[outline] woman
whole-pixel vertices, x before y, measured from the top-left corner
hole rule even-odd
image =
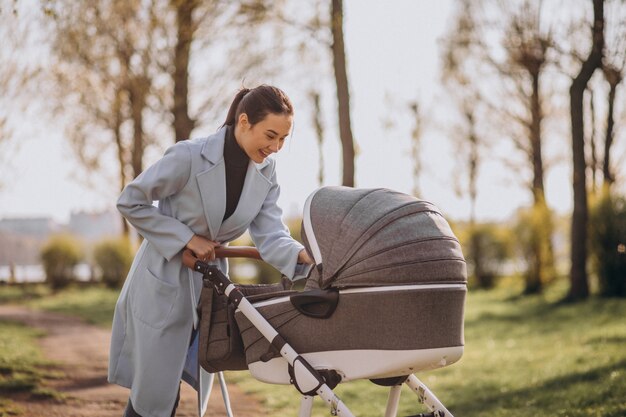
[[[191,335],[197,323],[196,309],[202,283],[201,276],[182,264],[182,251],[189,248],[198,259],[216,264],[224,273],[229,272],[226,259],[215,259],[215,248],[234,240],[248,230],[263,259],[291,279],[305,276],[313,262],[299,243],[292,239],[281,219],[282,211],[276,204],[279,194],[274,160],[266,158],[281,149],[292,127],[293,107],[288,97],[278,88],[262,85],[251,90],[243,89],[237,94],[230,107],[226,121],[217,133],[207,138],[183,141],[169,148],[161,159],[141,174],[123,190],[117,205],[119,210],[144,238],[118,299],[113,322],[108,381],[132,389],[125,416],[166,417],[174,415]],[[201,394],[206,389],[196,377],[191,383]],[[155,199],[159,201],[158,208],[152,204]]]

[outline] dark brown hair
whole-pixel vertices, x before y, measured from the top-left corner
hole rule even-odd
[[[253,125],[263,120],[269,113],[278,114],[293,115],[293,107],[291,101],[283,91],[276,87],[265,85],[261,85],[252,89],[243,88],[237,93],[230,107],[225,121],[223,126],[233,126],[243,112],[247,114],[249,123]]]

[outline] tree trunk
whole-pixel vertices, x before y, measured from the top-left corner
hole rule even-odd
[[[540,86],[541,66],[535,66],[536,70],[530,70],[532,89],[530,100],[530,108],[531,118],[529,126],[529,136],[531,147],[531,160],[533,168],[533,177],[532,188],[534,208],[532,213],[548,213],[545,198],[543,157],[542,156],[542,131],[543,113],[540,95]],[[548,281],[553,270],[553,251],[551,239],[552,233],[550,220],[546,219],[540,223],[533,223],[532,256],[529,262],[529,268],[526,275],[524,294],[534,294],[542,291],[544,282]]]
[[[342,145],[343,167],[343,174],[342,185],[347,186],[354,187],[354,158],[355,158],[353,137],[351,129],[349,87],[348,82],[343,34],[343,7],[342,0],[332,0],[331,19],[331,26],[333,39],[332,46],[334,70],[337,90],[340,138]]]
[[[317,139],[319,155],[318,164],[319,162],[318,175],[318,185],[321,187],[324,183],[324,159],[323,148],[324,132],[324,128],[322,120],[322,115],[320,101],[320,95],[318,91],[313,90],[310,94],[311,99],[313,102],[313,121]]]
[[[623,77],[619,70],[610,67],[604,69],[604,72],[610,87],[608,98],[608,106],[604,153],[603,168],[603,179],[605,187],[610,188],[615,179],[610,166],[610,150],[613,142],[614,128],[614,104],[617,86],[621,83]]]
[[[597,151],[595,131],[596,121],[595,117],[594,96],[593,89],[589,88],[587,90],[589,93],[589,111],[591,119],[590,121],[591,125],[589,140],[590,142],[591,160],[590,164],[591,176],[591,191],[592,195],[596,193],[598,161],[597,160]]]
[[[119,164],[120,186],[120,192],[124,189],[126,184],[125,177],[125,169],[126,163],[124,155],[124,146],[122,142],[122,137],[121,126],[123,122],[122,107],[122,97],[121,92],[117,92],[113,110],[115,115],[114,124],[114,133],[117,150],[117,155]],[[128,238],[130,231],[129,226],[124,217],[120,215],[122,226],[123,236]]]
[[[143,169],[142,163],[144,150],[143,114],[143,111],[145,107],[145,92],[140,80],[135,80],[135,83],[129,89],[129,98],[131,109],[131,115],[133,123],[133,141],[131,162],[133,170],[133,179],[140,175]]]
[[[412,192],[413,196],[418,197],[420,196],[420,192],[419,181],[421,174],[420,149],[421,133],[422,123],[419,104],[416,100],[409,105],[414,121],[414,125],[411,134],[411,157],[413,164],[413,187]]]
[[[198,4],[196,0],[172,0],[171,3],[176,10],[177,18],[177,42],[175,47],[174,66],[174,72],[173,76],[174,88],[173,106],[171,110],[174,119],[173,124],[175,135],[175,141],[180,141],[190,138],[192,130],[195,126],[195,120],[189,116],[188,101],[189,75],[188,71],[190,58],[190,49],[193,38],[194,27],[193,18],[193,13]]]
[[[604,43],[603,29],[605,24],[603,15],[604,5],[603,0],[593,0],[594,12],[593,35],[593,44],[591,52],[583,64],[579,73],[573,81],[570,88],[570,111],[572,130],[573,171],[573,183],[574,205],[571,230],[571,262],[569,300],[575,300],[587,298],[589,294],[589,288],[586,268],[587,262],[587,230],[588,212],[586,182],[585,171],[586,167],[584,149],[583,95],[587,85],[595,70],[601,66]]]
[[[540,97],[540,72],[531,73],[532,83],[531,108],[531,114],[530,137],[532,153],[533,175],[533,195],[535,204],[545,201],[544,178],[544,172],[542,156],[542,149],[541,126],[543,118]]]

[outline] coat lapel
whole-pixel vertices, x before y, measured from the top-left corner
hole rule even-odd
[[[251,160],[248,166],[245,180],[241,195],[237,206],[232,215],[223,223],[219,232],[220,237],[227,237],[232,234],[238,232],[242,228],[246,228],[259,212],[264,201],[271,186],[271,181],[260,171],[268,164],[267,160],[260,164],[256,164]]]
[[[210,238],[218,241],[218,235],[221,240],[229,239],[231,234],[238,234],[241,228],[246,228],[259,212],[272,184],[270,179],[263,172],[265,167],[270,163],[267,159],[259,164],[250,161],[248,167],[244,184],[239,202],[233,214],[222,224],[226,203],[225,163],[223,157],[224,144],[226,128],[222,128],[214,135],[208,138],[201,152],[203,156],[210,164],[209,168],[197,174],[196,177],[209,230]]]
[[[225,175],[225,166],[223,157],[224,141],[226,128],[223,128],[212,136],[207,139],[201,153],[210,163],[210,167],[196,175],[197,182],[202,200],[203,207],[209,230],[210,239],[216,240],[225,211],[225,198],[226,194]]]

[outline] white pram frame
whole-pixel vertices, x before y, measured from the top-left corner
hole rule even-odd
[[[194,270],[203,274],[203,279],[211,285],[219,294],[225,294],[234,305],[274,347],[293,369],[293,378],[292,383],[299,392],[303,394],[298,417],[310,417],[315,393],[330,407],[330,415],[344,417],[356,417],[340,399],[326,382],[321,374],[314,368],[285,341],[278,332],[259,312],[228,277],[223,274],[217,267],[196,260]],[[428,407],[429,413],[416,414],[410,417],[454,417],[430,390],[414,375],[410,375],[403,381],[399,381],[397,385],[391,385],[384,417],[396,417],[401,393],[402,384],[407,384],[418,397],[418,401]],[[219,371],[218,377],[228,417],[233,415],[223,374]],[[211,375],[210,385],[215,377]]]

